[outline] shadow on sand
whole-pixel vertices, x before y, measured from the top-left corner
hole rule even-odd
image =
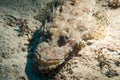
[[[32,41],[31,39],[30,43],[28,47],[28,50],[27,61],[25,69],[25,72],[27,76],[28,80],[51,80],[45,77],[46,76],[37,75],[34,69],[34,60],[33,60],[35,52],[37,48],[38,44],[40,44],[42,42],[46,41],[46,40],[48,36],[45,36],[43,35],[41,30],[43,29],[39,29],[35,31],[32,37]]]

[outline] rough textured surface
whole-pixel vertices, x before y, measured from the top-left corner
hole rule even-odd
[[[77,4],[71,5],[75,2],[65,1],[61,6],[56,8],[52,14],[53,14],[53,20],[45,23],[45,24],[43,27],[45,26],[44,32],[48,35],[51,34],[50,40],[47,39],[48,43],[48,46],[43,48],[40,48],[47,44],[40,44],[41,46],[38,45],[35,53],[36,57],[35,58],[37,63],[41,66],[45,66],[47,63],[47,61],[49,65],[49,60],[46,58],[50,58],[50,63],[51,61],[51,60],[55,61],[54,58],[58,59],[58,61],[60,57],[61,58],[64,60],[68,57],[64,55],[68,55],[72,53],[72,54],[76,54],[78,53],[80,49],[86,45],[87,41],[91,39],[95,39],[95,40],[104,38],[106,35],[107,34],[106,31],[108,24],[108,18],[107,20],[108,14],[107,16],[106,10],[99,6],[96,6],[95,8],[95,4],[94,0],[89,1],[86,0],[82,1],[77,1]],[[42,19],[40,18],[46,19],[41,16],[41,12],[38,16],[40,19],[37,20],[39,20]],[[58,62],[54,62],[53,63],[52,65],[56,66],[56,63],[58,64]],[[73,48],[79,49],[76,53],[76,50],[75,52]],[[43,61],[45,60],[46,63],[46,64],[43,64]],[[73,44],[74,47],[73,47],[69,44]],[[49,34],[47,34],[47,32],[48,30]],[[74,45],[76,43],[79,45]],[[70,51],[70,46],[72,50]],[[59,10],[62,9],[62,11]],[[38,56],[39,53],[39,58]],[[59,63],[61,63],[60,61]],[[86,5],[88,6],[85,6]]]
[[[41,6],[44,2],[51,1],[49,0],[10,0],[1,0],[0,3],[0,80],[119,80],[120,78],[120,19],[120,15],[119,0],[67,0],[63,2],[58,2],[60,1],[47,3],[47,5]]]

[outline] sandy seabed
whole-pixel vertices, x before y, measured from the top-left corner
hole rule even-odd
[[[54,12],[56,16],[53,17],[54,21],[49,21],[46,23],[43,21],[45,17],[40,14],[45,11],[39,11],[42,5],[48,2],[50,2],[50,0],[0,0],[0,80],[120,80],[120,24],[120,9],[119,7],[113,8],[111,7],[113,6],[108,6],[107,2],[99,1],[101,2],[94,2],[97,0],[77,0],[77,2],[73,4],[70,0],[66,1],[65,2],[62,6],[62,12],[61,9],[61,5],[57,7],[54,11]],[[40,31],[41,25],[42,25],[48,28],[48,29],[52,35],[52,40],[48,41],[48,40],[45,42],[49,44],[49,49],[43,50],[43,52],[47,51],[48,50],[48,54],[47,57],[54,58],[51,54],[55,55],[54,54],[62,52],[60,56],[65,54],[69,55],[68,53],[64,51],[64,46],[60,48],[60,52],[58,47],[57,48],[53,46],[59,46],[64,45],[64,44],[57,44],[58,39],[59,41],[59,36],[64,36],[69,35],[66,37],[68,37],[70,41],[74,41],[78,43],[84,42],[85,47],[81,47],[83,45],[75,46],[75,48],[81,48],[77,52],[78,56],[74,55],[75,52],[73,50],[73,55],[70,56],[70,59],[62,58],[66,60],[65,61],[64,64],[57,66],[57,68],[47,74],[41,74],[39,73],[39,69],[34,69],[39,67],[34,65],[35,61],[34,60],[35,50],[39,50],[37,47],[40,43],[42,39],[40,39],[40,35],[41,35]],[[50,51],[57,52],[55,53],[51,53],[50,55]],[[46,35],[43,35],[43,38],[46,38]],[[65,44],[65,46],[66,51],[68,48],[67,46],[67,49]],[[41,56],[41,49],[39,53]],[[41,58],[37,59],[41,60]],[[40,63],[39,61],[36,62]],[[59,57],[59,55],[56,56]],[[46,67],[49,68],[49,66]],[[49,14],[44,14],[47,15]]]

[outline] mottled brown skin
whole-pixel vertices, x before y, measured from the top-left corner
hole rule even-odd
[[[72,5],[76,5],[77,4],[77,0],[72,0]]]
[[[52,65],[59,64],[59,61],[58,60],[48,61],[43,60],[39,58],[39,55],[37,51],[38,57],[36,54],[35,57],[35,61],[39,64],[40,64],[44,67],[48,67]]]
[[[115,8],[120,7],[120,0],[109,0],[109,4],[108,5]]]

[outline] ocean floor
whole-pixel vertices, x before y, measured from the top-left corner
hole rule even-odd
[[[67,0],[63,1],[57,0],[50,2],[53,0],[0,0],[0,80],[120,80],[120,22],[120,1],[108,0]]]

